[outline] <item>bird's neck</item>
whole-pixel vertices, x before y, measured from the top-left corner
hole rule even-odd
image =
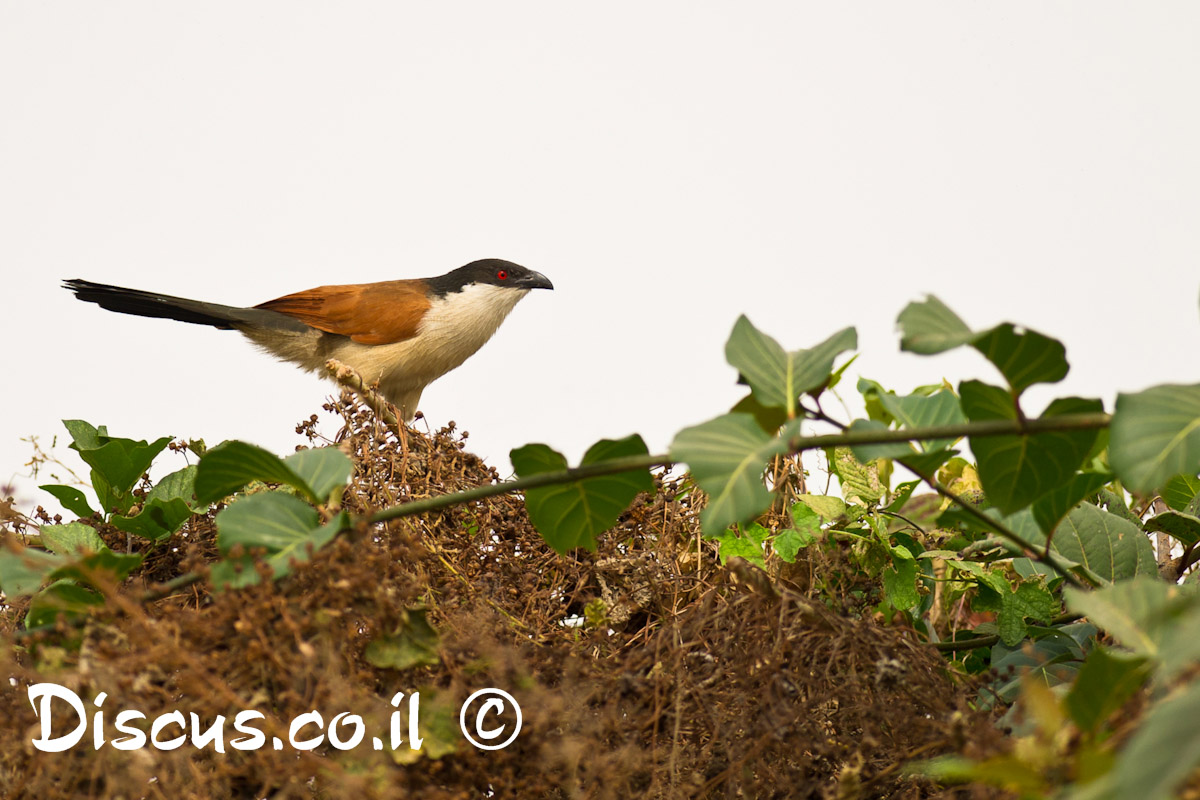
[[[452,292],[434,300],[420,326],[419,336],[430,336],[435,339],[449,339],[456,340],[473,352],[490,338],[515,306],[529,291],[483,284],[471,284],[456,292]]]

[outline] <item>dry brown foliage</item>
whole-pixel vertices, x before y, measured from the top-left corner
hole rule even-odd
[[[10,608],[3,622],[9,686],[3,695],[0,795],[6,798],[517,798],[948,797],[930,783],[902,775],[903,764],[914,758],[984,746],[997,736],[989,720],[965,710],[966,689],[948,673],[944,660],[906,631],[835,613],[801,589],[804,569],[836,570],[836,560],[799,566],[789,578],[771,577],[743,562],[723,568],[697,528],[699,493],[685,491],[684,479],[657,477],[658,492],[640,497],[593,553],[556,556],[530,525],[520,497],[504,496],[344,535],[285,580],[239,591],[211,595],[203,582],[145,608],[134,599],[152,585],[217,558],[212,516],[194,518],[169,545],[155,547],[144,565],[87,625],[40,638],[13,640],[22,608]],[[42,680],[68,686],[87,702],[104,691],[108,725],[120,709],[138,708],[150,719],[167,712],[196,713],[203,728],[252,707],[266,713],[265,733],[287,740],[290,719],[317,708],[328,720],[345,710],[366,720],[368,740],[356,749],[225,751],[92,748],[91,733],[67,753],[36,752],[37,723],[25,689]],[[346,419],[339,439],[357,466],[343,506],[356,513],[495,481],[498,475],[468,451],[453,426],[428,437],[409,432],[406,450],[361,407],[344,399],[330,406]],[[457,706],[472,690],[493,686],[512,692],[524,710],[524,728],[514,744],[501,751],[476,751],[457,733]],[[436,664],[399,671],[371,666],[364,653],[371,640],[404,629],[411,610],[424,606],[439,635]],[[369,737],[386,732],[394,692],[421,690],[425,748],[374,751]],[[115,548],[125,549],[125,535],[100,528]],[[571,627],[589,605],[589,627]]]

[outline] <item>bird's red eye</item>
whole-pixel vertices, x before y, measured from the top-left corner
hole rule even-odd
[[[497,272],[497,277],[499,280],[503,280],[507,279],[508,275],[507,271],[502,269]]]

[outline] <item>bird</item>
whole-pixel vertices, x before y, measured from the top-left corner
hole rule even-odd
[[[404,422],[413,420],[422,392],[431,382],[461,365],[490,339],[517,303],[533,289],[554,289],[547,276],[506,260],[490,258],[474,261],[438,277],[323,286],[289,294],[249,307],[227,306],[77,279],[64,280],[63,285],[79,299],[118,313],[173,320],[238,331],[264,351],[308,371],[324,372],[327,361],[334,358],[355,370],[368,385],[377,383],[381,395],[397,407]]]

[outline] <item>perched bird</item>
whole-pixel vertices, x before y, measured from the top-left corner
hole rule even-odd
[[[323,286],[291,294],[250,307],[232,307],[74,279],[63,282],[80,299],[120,313],[169,319],[239,331],[264,351],[309,371],[323,371],[328,359],[336,359],[356,370],[368,385],[378,381],[380,393],[398,407],[405,422],[412,419],[425,386],[460,365],[490,339],[518,301],[534,288],[554,289],[546,276],[503,259],[482,259],[433,278],[385,281],[375,283]]]

